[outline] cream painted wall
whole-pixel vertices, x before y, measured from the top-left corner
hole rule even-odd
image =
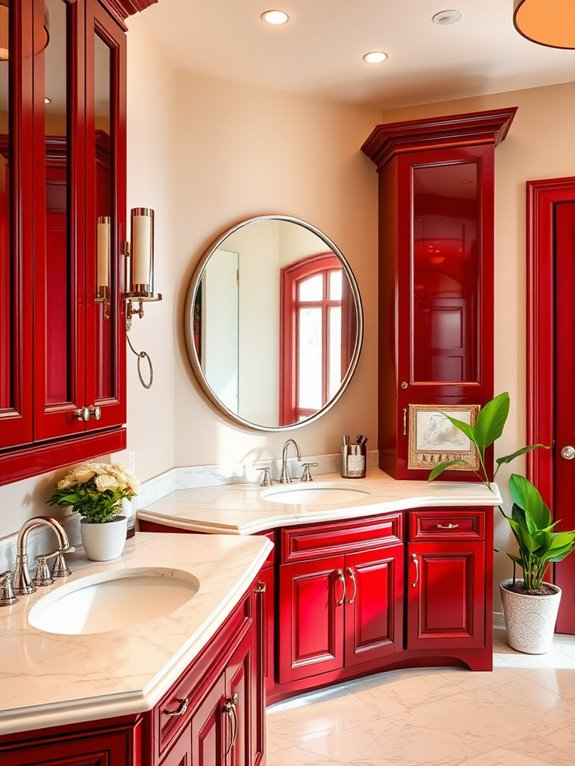
[[[295,435],[305,455],[338,451],[342,432],[366,432],[371,448],[376,444],[376,326],[377,180],[372,163],[359,152],[362,143],[378,119],[378,112],[251,86],[179,70],[176,89],[178,116],[175,140],[178,156],[175,179],[176,195],[176,236],[174,254],[176,281],[174,332],[178,340],[175,357],[175,463],[181,465],[245,461],[278,457],[286,437]],[[328,234],[345,254],[357,276],[364,303],[366,336],[359,367],[350,387],[337,405],[316,424],[278,433],[254,432],[230,424],[207,404],[189,367],[183,339],[183,312],[187,284],[200,257],[217,235],[238,221],[264,213],[280,213],[307,220]]]
[[[519,107],[507,138],[496,150],[495,192],[496,200],[495,245],[495,392],[509,391],[511,398],[511,411],[505,435],[498,446],[496,455],[509,454],[525,444],[526,434],[525,420],[526,402],[525,378],[526,374],[526,286],[525,282],[526,266],[525,242],[526,220],[526,181],[575,175],[575,154],[572,147],[575,128],[575,83],[525,90],[489,96],[383,112],[380,120],[384,122],[513,106]],[[496,514],[496,547],[505,549],[511,542],[507,523]],[[511,573],[511,563],[504,554],[495,554],[495,585]],[[507,480],[511,472],[525,471],[524,463],[519,460],[498,475],[498,481],[508,504]],[[496,591],[496,610],[500,599]]]

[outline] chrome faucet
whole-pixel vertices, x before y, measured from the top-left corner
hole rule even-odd
[[[289,471],[287,461],[287,453],[289,445],[292,444],[295,448],[298,461],[301,461],[301,454],[299,446],[294,439],[290,438],[284,443],[282,451],[282,464],[280,480],[281,484],[291,483],[292,480]]]
[[[37,516],[26,521],[20,529],[17,540],[16,564],[13,576],[13,589],[15,594],[24,595],[36,592],[36,587],[31,581],[28,567],[27,544],[29,534],[33,529],[46,526],[53,530],[58,540],[58,550],[54,553],[41,558],[50,558],[56,554],[55,576],[64,576],[69,573],[62,556],[66,550],[71,550],[66,532],[60,522],[50,516]]]

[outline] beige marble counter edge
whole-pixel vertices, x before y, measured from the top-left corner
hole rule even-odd
[[[152,709],[159,700],[206,645],[238,603],[268,556],[273,544],[264,538],[258,538],[258,544],[249,565],[245,566],[241,576],[235,578],[227,590],[220,598],[217,605],[193,631],[189,640],[184,642],[156,671],[141,689],[125,691],[113,691],[109,693],[67,699],[0,709],[0,736],[88,721],[119,717],[125,715],[145,712]],[[165,538],[165,535],[139,534],[135,538]],[[23,695],[25,695],[25,676],[21,681]],[[19,605],[7,608],[14,611]],[[79,574],[86,573],[82,568]],[[3,615],[0,611],[0,622]],[[28,607],[20,605],[21,609]],[[152,561],[149,566],[154,566]]]
[[[495,507],[503,502],[497,484],[491,484],[491,491],[478,482],[425,482],[395,481],[377,469],[372,469],[364,481],[367,486],[376,486],[369,498],[353,503],[337,503],[327,506],[289,505],[262,500],[259,496],[263,489],[252,485],[228,485],[232,492],[241,491],[247,495],[253,495],[251,507],[238,513],[231,507],[209,507],[209,503],[190,502],[190,506],[173,513],[165,511],[170,501],[182,496],[192,497],[206,488],[176,490],[148,508],[139,510],[137,514],[138,519],[162,524],[169,527],[203,533],[220,534],[250,535],[280,527],[356,518],[373,515],[427,507],[451,507],[458,506]],[[393,487],[394,491],[417,491],[417,496],[387,498],[378,495],[382,491],[381,487]],[[345,486],[347,481],[335,474],[325,474],[316,477],[317,485],[321,482],[340,483]],[[254,516],[248,520],[238,520],[238,516],[247,512]],[[219,493],[225,493],[226,486],[216,488]],[[214,520],[201,518],[204,514],[212,516]],[[154,505],[163,507],[154,510]]]

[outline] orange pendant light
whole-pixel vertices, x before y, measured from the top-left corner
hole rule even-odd
[[[514,0],[514,26],[520,34],[535,43],[546,46],[564,49],[575,49],[575,0]]]

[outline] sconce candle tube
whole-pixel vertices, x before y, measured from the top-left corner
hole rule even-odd
[[[131,293],[135,295],[152,296],[154,292],[153,278],[154,264],[154,210],[147,208],[134,208],[131,212],[131,235],[132,239],[131,248]]]
[[[111,220],[110,216],[99,216],[97,219],[97,296],[103,298],[108,293],[110,285],[110,268],[111,246]]]

